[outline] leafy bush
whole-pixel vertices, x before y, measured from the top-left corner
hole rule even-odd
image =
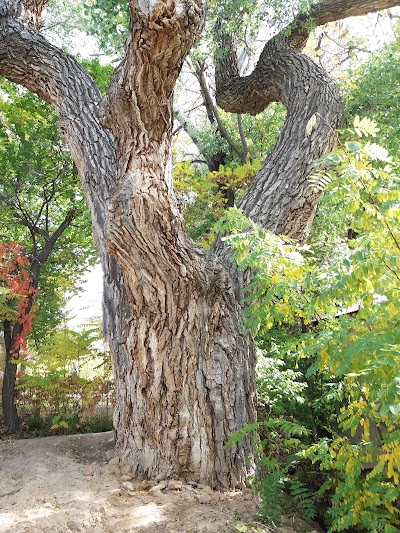
[[[103,402],[109,405],[111,411],[114,400],[114,390],[113,383],[106,377],[95,377],[91,379],[85,379],[69,374],[65,371],[56,371],[42,376],[25,374],[21,376],[18,388],[18,402],[23,421],[23,426],[22,436],[44,436],[58,434],[85,433],[107,431],[112,429],[112,414],[107,411],[104,415],[98,412]]]
[[[113,430],[113,421],[111,416],[106,414],[76,413],[60,413],[56,415],[48,414],[42,415],[28,411],[22,414],[22,418],[21,431],[19,435],[22,438],[42,437],[56,435],[60,435],[90,433],[97,433]]]
[[[400,184],[386,150],[371,142],[361,143],[362,138],[376,135],[377,125],[371,121],[356,117],[353,128],[344,133],[349,137],[340,148],[317,162],[322,168],[310,180],[312,186],[324,192],[321,202],[341,205],[348,236],[333,255],[333,250],[320,261],[319,251],[321,247],[316,238],[313,246],[304,247],[260,229],[235,209],[229,211],[217,226],[218,231],[231,233],[224,238],[232,247],[234,257],[241,269],[252,269],[253,278],[244,297],[249,304],[246,313],[247,325],[256,334],[267,334],[272,328],[293,329],[299,333],[285,346],[295,359],[308,361],[307,377],[321,374],[329,382],[337,383],[342,397],[336,432],[328,439],[322,439],[299,453],[298,457],[310,460],[330,477],[320,492],[330,489],[333,493],[329,516],[331,533],[353,527],[372,532],[395,532],[400,524],[399,500],[400,442],[400,360],[400,275]],[[276,470],[271,472],[270,483],[278,483],[279,477]]]
[[[253,487],[262,496],[262,503],[259,513],[261,517],[271,523],[277,525],[281,522],[282,514],[295,511],[310,520],[316,517],[316,511],[310,491],[296,474],[296,470],[294,466],[298,461],[295,454],[301,449],[305,449],[299,437],[307,437],[311,433],[308,429],[295,422],[282,418],[270,418],[266,421],[247,425],[239,431],[235,432],[226,445],[228,446],[237,442],[257,429],[262,439],[255,438],[254,443],[260,457],[259,468],[262,475],[261,481],[251,480]]]
[[[107,379],[97,377],[91,380],[87,380],[74,375],[69,375],[64,371],[59,371],[42,377],[26,375],[22,376],[18,386],[19,394],[19,405],[26,411],[32,408],[38,415],[41,411],[47,414],[58,415],[60,412],[65,413],[94,412],[96,407],[100,402],[104,395],[111,395],[113,391],[113,384]]]

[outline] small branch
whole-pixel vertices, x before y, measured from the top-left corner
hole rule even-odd
[[[246,137],[244,133],[242,115],[238,113],[237,118],[237,122],[241,140],[243,148],[241,159],[241,163],[244,164],[247,162],[247,159],[249,151]]]
[[[184,130],[198,149],[201,154],[203,150],[202,143],[198,135],[198,131],[196,128],[185,114],[181,108],[174,104],[173,112],[174,114],[174,118],[178,121],[180,125]]]
[[[398,250],[400,251],[400,246],[399,242],[395,236],[391,228],[385,218],[384,217],[384,221],[385,225],[389,232]]]
[[[385,260],[384,262],[383,262],[386,267],[398,280],[399,281],[400,281],[400,277],[398,273],[387,264]]]
[[[210,124],[214,124],[216,121],[215,111],[215,107],[210,94],[209,91],[204,72],[204,63],[197,63],[197,64],[194,70],[194,73],[198,80],[200,86],[200,90],[204,107],[205,107]]]
[[[16,191],[15,196],[17,207],[17,208],[20,212],[21,213],[20,218],[27,221],[27,223],[33,227],[35,226],[35,223],[28,213],[27,213],[23,207],[18,194]]]
[[[391,236],[398,250],[400,251],[400,244],[393,232],[389,224],[386,219],[385,215],[381,213],[379,207],[376,203],[375,200],[369,192],[368,193],[368,197],[371,204],[375,209],[377,213],[378,213],[382,216],[384,225],[385,225]],[[362,184],[363,189],[365,190],[365,186]],[[360,179],[359,182],[361,181]]]
[[[214,103],[209,90],[206,78],[204,73],[204,69],[200,64],[196,69],[196,74],[198,78],[200,84],[201,90],[206,107],[212,114],[217,122],[218,130],[220,134],[227,142],[230,147],[239,157],[242,160],[244,156],[244,150],[241,150],[239,146],[235,143],[225,127],[220,116],[218,109]]]
[[[18,220],[19,220],[20,224],[26,226],[32,234],[39,235],[47,241],[49,238],[49,233],[39,227],[25,218],[21,217],[22,216],[17,216]]]
[[[332,37],[326,32],[324,32],[324,37],[332,42],[337,46],[345,51],[349,54],[350,52],[355,50],[361,52],[372,54],[371,50],[366,49],[355,45],[346,45],[342,44]]]
[[[20,224],[28,228],[32,236],[32,240],[34,241],[34,234],[39,235],[46,239],[48,238],[48,234],[47,234],[32,221],[29,218],[25,213],[20,203],[18,201],[18,207],[16,206],[14,201],[11,198],[4,195],[0,194],[0,201],[7,205],[11,210],[14,217],[18,220]]]
[[[33,278],[38,284],[39,275],[41,267],[47,260],[55,245],[57,241],[69,226],[75,217],[77,213],[77,209],[73,207],[67,214],[63,221],[54,233],[50,237],[47,241],[44,247],[37,256],[33,259],[32,263],[31,272]]]
[[[172,136],[173,136],[177,135],[183,128],[184,127],[180,124],[177,128],[176,127],[174,131],[173,129]]]

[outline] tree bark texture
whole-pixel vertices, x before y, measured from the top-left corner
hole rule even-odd
[[[241,77],[238,72],[235,50],[229,36],[224,36],[219,28],[220,39],[226,42],[230,53],[221,58],[217,58],[216,80],[217,88],[217,102],[224,109],[231,112],[256,114],[262,111],[273,101],[280,101],[287,109],[286,123],[274,149],[265,162],[239,205],[246,215],[267,229],[277,234],[285,234],[301,242],[306,240],[316,209],[316,197],[307,180],[313,169],[313,162],[336,145],[336,130],[341,120],[342,106],[338,89],[319,66],[308,57],[293,49],[291,37],[277,36],[265,45],[255,69],[249,76]],[[314,116],[316,122],[311,131],[307,132],[307,125]],[[295,46],[299,46],[299,41],[295,39]]]
[[[251,379],[255,362],[252,342],[241,331],[240,309],[232,283],[217,260],[196,247],[186,236],[173,194],[170,173],[171,130],[172,126],[171,95],[183,59],[192,44],[201,19],[199,7],[182,16],[164,6],[162,10],[155,10],[143,25],[140,13],[134,13],[131,31],[132,39],[128,44],[126,58],[114,75],[108,97],[103,103],[103,122],[112,129],[116,142],[118,163],[118,183],[110,198],[109,211],[109,249],[121,269],[128,303],[125,309],[133,315],[129,327],[121,321],[121,337],[125,339],[125,346],[115,359],[117,393],[116,428],[126,428],[117,432],[117,443],[124,456],[134,464],[137,476],[148,477],[178,475],[187,479],[194,479],[217,486],[236,486],[245,482],[245,454],[251,454],[250,446],[225,448],[223,444],[233,432],[254,419],[254,386]],[[136,45],[141,42],[146,43],[144,51]],[[132,63],[136,67],[132,76]]]
[[[187,237],[175,200],[171,179],[172,92],[184,58],[202,26],[203,6],[200,0],[130,0],[132,19],[124,59],[113,75],[108,96],[104,99],[87,73],[72,59],[23,22],[19,0],[0,0],[0,73],[42,96],[54,106],[59,116],[59,126],[66,139],[79,172],[92,216],[94,234],[104,270],[105,333],[110,345],[117,391],[115,418],[116,439],[120,455],[131,464],[138,477],[176,476],[218,486],[242,486],[251,464],[252,449],[249,437],[236,446],[223,447],[234,431],[255,420],[254,391],[255,354],[252,341],[242,330],[239,281],[217,251],[209,253],[199,248]],[[262,111],[272,100],[281,100],[288,108],[288,119],[281,138],[241,204],[245,212],[273,231],[285,232],[303,241],[315,205],[306,184],[312,161],[333,145],[334,132],[340,117],[340,103],[334,86],[316,66],[282,39],[268,43],[252,76],[240,78],[234,65],[217,71],[218,103],[227,110],[239,113]],[[306,124],[314,114],[317,120],[313,132],[306,134]]]
[[[82,180],[92,214],[94,232],[105,272],[105,332],[110,343],[117,388],[117,404],[115,418],[117,444],[122,455],[134,465],[138,476],[175,475],[219,486],[243,485],[248,469],[246,461],[252,452],[249,440],[242,445],[224,448],[224,444],[233,432],[255,419],[253,372],[255,363],[253,343],[241,330],[241,311],[234,282],[228,277],[219,261],[198,248],[187,238],[174,199],[170,175],[171,111],[172,91],[184,57],[192,44],[201,21],[201,6],[187,4],[175,7],[160,2],[148,14],[133,5],[132,29],[125,61],[115,72],[108,98],[101,103],[99,93],[87,74],[70,58],[14,18],[3,18],[0,45],[0,71],[18,83],[22,83],[54,105],[59,114],[59,125],[67,140]]]
[[[342,116],[341,98],[335,85],[317,65],[308,57],[292,50],[283,39],[271,42],[264,50],[257,66],[263,74],[271,69],[275,72],[274,81],[277,90],[280,89],[280,101],[285,105],[287,112],[286,122],[275,149],[265,161],[256,180],[253,181],[240,205],[246,215],[260,223],[264,227],[277,234],[285,234],[303,243],[307,239],[310,226],[315,214],[316,206],[316,195],[312,190],[307,180],[314,168],[314,161],[336,146],[336,131]],[[311,131],[307,131],[307,126],[314,116],[315,123]],[[268,77],[260,75],[261,84],[266,84]]]

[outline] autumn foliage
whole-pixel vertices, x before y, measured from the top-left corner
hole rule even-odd
[[[36,307],[34,301],[38,291],[32,284],[32,278],[28,267],[29,263],[29,259],[23,252],[23,245],[14,242],[0,243],[0,317],[2,321],[8,321],[14,323],[19,323],[21,327],[13,337],[11,352],[14,358],[18,358],[21,351],[26,351],[27,336],[31,330]]]

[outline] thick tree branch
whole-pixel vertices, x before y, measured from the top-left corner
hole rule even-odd
[[[224,110],[236,113],[245,113],[256,114],[261,112],[273,101],[279,101],[286,105],[282,88],[282,81],[276,76],[275,67],[268,62],[271,55],[271,44],[278,43],[285,45],[298,52],[302,50],[306,43],[311,30],[316,26],[353,16],[359,16],[400,5],[400,0],[323,0],[311,7],[307,14],[302,14],[289,26],[290,36],[287,29],[266,44],[255,68],[249,76],[243,77],[239,76],[235,38],[225,33],[223,24],[218,24],[215,30],[216,39],[220,44],[218,52],[215,56],[216,68],[216,99],[219,106]]]
[[[38,31],[41,27],[41,19],[42,13],[47,4],[48,4],[49,0],[24,0],[23,5],[24,3],[24,8],[23,19],[25,23],[26,23]]]
[[[323,0],[311,8],[307,15],[301,15],[291,26],[292,33],[288,36],[286,31],[275,37],[266,44],[252,73],[244,78],[239,75],[234,37],[224,34],[224,25],[216,25],[216,36],[224,51],[216,54],[216,100],[220,107],[230,112],[256,114],[261,112],[273,101],[280,101],[287,109],[287,121],[273,153],[269,156],[240,204],[246,214],[276,233],[284,233],[301,241],[305,239],[315,211],[315,197],[307,184],[307,177],[312,169],[312,162],[335,146],[335,131],[339,124],[341,116],[340,96],[335,86],[318,66],[310,59],[298,52],[304,47],[311,27],[351,16],[357,16],[399,5],[400,0]],[[307,127],[311,120],[311,133]]]
[[[307,20],[311,21],[313,25],[320,26],[327,23],[345,19],[349,17],[362,16],[371,13],[376,12],[395,7],[400,5],[399,0],[322,0],[312,6],[308,14],[298,17],[303,21]]]
[[[47,261],[56,243],[68,227],[69,227],[76,216],[77,212],[77,208],[74,208],[69,210],[61,224],[58,227],[52,234],[50,234],[45,245],[35,260],[41,265]]]
[[[201,27],[203,14],[202,0],[143,2],[131,0],[130,5],[132,15],[128,40],[124,59],[113,75],[109,92],[102,109],[102,123],[113,131],[116,140],[118,156],[123,159],[119,169],[123,175],[135,159],[134,154],[140,152],[145,153],[152,150],[163,141],[165,134],[169,134],[172,123],[171,100],[173,90],[183,62]]]
[[[142,3],[131,2],[132,17],[125,58],[112,77],[109,93],[102,108],[102,121],[114,134],[118,159],[118,182],[110,202],[110,233],[109,248],[125,272],[130,272],[136,261],[138,271],[154,267],[162,279],[173,263],[177,271],[190,262],[190,257],[197,252],[187,237],[183,227],[183,220],[179,214],[172,190],[172,179],[170,171],[172,119],[172,92],[183,62],[202,24],[203,6],[200,0],[179,2],[159,0],[158,2]],[[132,305],[136,305],[137,295],[132,292],[130,296]],[[162,250],[162,254],[155,254],[155,249]]]
[[[99,122],[99,108],[102,98],[101,94],[93,80],[77,62],[58,48],[52,45],[42,36],[24,23],[21,2],[17,0],[0,0],[0,74],[12,81],[25,87],[53,105],[59,117],[58,126],[68,143],[75,164],[79,172],[92,216],[92,224],[97,245],[101,254],[106,254],[107,200],[116,181],[116,157],[113,137]]]

